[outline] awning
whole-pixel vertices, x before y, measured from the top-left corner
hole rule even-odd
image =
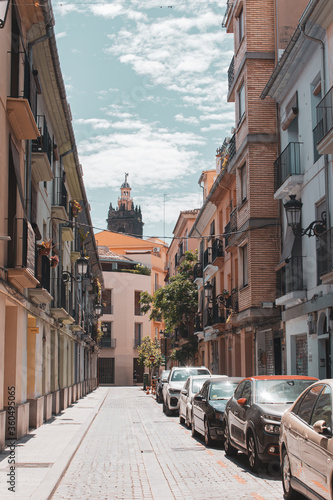
[[[284,239],[283,249],[278,266],[274,269],[277,271],[282,268],[286,264],[286,260],[290,258],[291,256],[294,243],[295,239],[295,235],[293,231],[291,226],[287,227],[286,235]]]

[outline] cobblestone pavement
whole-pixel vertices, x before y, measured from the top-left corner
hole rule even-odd
[[[153,396],[147,396],[139,387],[113,387],[108,389],[108,394],[98,414],[81,444],[53,496],[53,500],[73,499],[110,500],[206,500],[210,499],[219,500],[238,499],[273,500],[283,498],[282,487],[279,475],[267,472],[257,475],[250,472],[247,463],[247,459],[242,453],[232,460],[226,457],[223,450],[218,447],[206,448],[202,440],[192,438],[190,431],[180,425],[178,417],[168,417],[163,414],[161,405],[157,404]]]

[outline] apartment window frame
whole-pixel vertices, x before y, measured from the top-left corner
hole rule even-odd
[[[237,92],[238,112],[238,124],[239,126],[245,116],[246,101],[245,98],[245,81],[243,80]]]
[[[247,201],[247,165],[245,161],[239,169],[240,183],[240,205],[241,205]]]
[[[249,258],[248,247],[248,243],[246,242],[245,244],[240,247],[239,248],[240,255],[241,271],[240,276],[241,274],[241,288],[248,286],[249,282],[249,261],[248,256]]]
[[[238,25],[238,46],[240,46],[244,37],[244,13],[243,8],[242,6],[237,17]]]
[[[135,290],[134,293],[134,315],[137,316],[142,316],[141,308],[140,303],[140,296],[142,292],[142,291]]]
[[[135,322],[134,325],[134,347],[136,348],[140,346],[142,341],[143,323],[139,322]]]
[[[102,299],[103,311],[103,315],[109,314],[113,314],[113,306],[112,302],[113,294],[113,289],[109,288],[111,289],[104,289],[102,292]]]

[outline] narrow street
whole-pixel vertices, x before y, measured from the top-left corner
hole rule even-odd
[[[264,472],[258,476],[249,471],[246,457],[240,454],[234,459],[227,458],[221,447],[206,448],[202,440],[192,438],[191,432],[179,424],[178,417],[168,417],[163,414],[161,405],[157,404],[154,398],[145,394],[140,387],[112,387],[107,389],[107,396],[54,494],[53,500],[80,498],[80,499],[145,500],[152,499],[157,500],[186,499],[190,500],[221,499],[249,499],[264,500],[283,499],[282,486],[278,473]]]

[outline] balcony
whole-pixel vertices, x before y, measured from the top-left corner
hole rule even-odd
[[[58,278],[57,283],[57,297],[55,301],[54,306],[51,310],[51,316],[55,319],[64,324],[70,324],[75,323],[74,315],[75,317],[75,312],[73,308],[73,291],[72,287],[74,286],[72,282],[67,282],[65,283],[62,279]]]
[[[203,267],[201,262],[199,262],[194,265],[193,273],[194,275],[194,281],[201,278],[202,280],[203,276]]]
[[[212,263],[212,249],[213,248],[209,247],[204,251],[203,259],[204,265],[203,264],[204,269],[209,265],[213,264]]]
[[[100,342],[100,347],[103,348],[112,348],[112,349],[116,348],[116,339],[114,338],[109,338],[111,337],[105,338],[103,336]]]
[[[68,241],[74,241],[74,235],[71,223],[66,223],[68,224],[63,225],[61,231],[61,237],[63,242]]]
[[[228,96],[233,86],[235,73],[234,75],[234,57],[233,57],[230,64],[228,71]]]
[[[60,224],[68,221],[67,206],[67,191],[62,177],[58,178],[55,178],[54,182],[53,191],[53,200],[51,210],[51,216],[54,222]]]
[[[235,133],[231,138],[230,142],[229,143],[229,149],[228,147],[229,153],[229,163],[235,155],[236,153],[236,138]]]
[[[332,87],[317,106],[317,149],[320,154],[333,154],[333,87]]]
[[[223,248],[223,244],[222,240],[218,239],[215,239],[212,245],[212,263],[218,264],[219,263],[223,262],[224,254]]]
[[[51,158],[52,146],[51,139],[49,135],[45,118],[43,115],[37,115],[37,124],[40,136],[32,141],[32,175],[35,181],[38,182],[44,181],[46,182],[52,180],[54,177],[51,168]]]
[[[307,293],[304,288],[303,277],[303,257],[291,257],[288,263],[281,269],[277,273],[277,289],[279,296],[276,300],[276,305],[280,306],[283,305],[287,307],[291,307],[301,303],[306,299]]]
[[[213,325],[213,311],[211,307],[207,307],[204,309],[203,320],[203,324],[204,328],[206,328]]]
[[[232,5],[233,7],[234,0],[227,0],[227,4],[226,9],[222,23],[222,27],[225,28],[226,28],[229,20],[230,14],[232,10]]]
[[[225,312],[224,307],[219,304],[213,304],[212,313],[212,321],[214,325],[216,324],[220,324],[225,323]]]
[[[8,281],[14,286],[21,291],[25,288],[35,288],[39,283],[38,279],[35,276],[35,234],[29,222],[23,218],[17,218],[15,217],[11,225],[9,222],[9,235],[12,239],[8,243],[8,256],[7,267]]]
[[[28,101],[27,99],[9,97],[7,100],[7,112],[8,118],[15,135],[18,140],[32,140],[37,138],[40,134]]]
[[[297,143],[293,142],[288,144],[288,145],[274,163],[274,188],[275,192],[274,197],[276,199],[283,199],[293,192],[296,186],[301,186],[303,183],[303,175],[300,158],[300,147],[301,143]]]
[[[39,281],[39,285],[35,288],[29,290],[29,298],[34,304],[39,305],[44,304],[48,304],[54,299],[50,293],[50,269],[51,269],[49,256],[43,255],[38,255],[37,260],[37,264],[36,275]]]
[[[237,230],[237,207],[236,207],[231,211],[230,215],[230,219],[229,223],[225,226],[224,233],[225,244],[225,248],[232,245],[231,244],[230,239]],[[232,202],[231,205],[232,207]]]
[[[333,284],[333,252],[332,254],[333,246],[333,228],[329,228],[322,236],[318,238],[319,247],[317,249],[317,264],[319,271],[320,278],[323,284],[327,285],[329,284]]]

